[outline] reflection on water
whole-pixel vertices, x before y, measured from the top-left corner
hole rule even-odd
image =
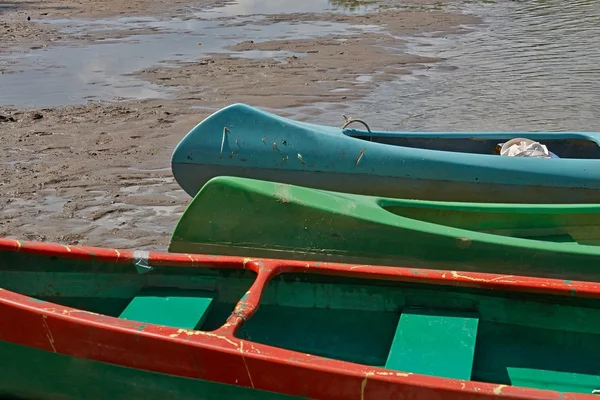
[[[328,0],[329,4],[331,5],[333,9],[341,9],[354,12],[355,11],[362,10],[369,7],[375,3],[374,1],[356,0]]]
[[[484,17],[485,23],[467,34],[444,36],[432,34],[410,39],[408,51],[426,56],[441,57],[447,60],[415,73],[399,83],[386,83],[378,88],[369,99],[353,104],[349,113],[371,118],[371,127],[390,129],[438,131],[476,131],[547,130],[600,131],[600,2],[592,0],[537,0],[533,1],[500,1],[463,5],[463,9]],[[339,121],[339,110],[320,117],[324,120]]]
[[[303,55],[284,51],[259,51],[241,52],[225,51],[224,47],[246,40],[262,41],[278,39],[308,39],[330,34],[343,35],[363,31],[374,31],[380,28],[373,25],[362,25],[355,27],[351,24],[319,21],[296,23],[281,22],[265,25],[258,24],[262,17],[232,19],[245,24],[225,24],[221,21],[201,20],[178,20],[160,21],[152,19],[132,21],[128,19],[102,20],[92,22],[71,20],[65,29],[79,32],[129,26],[159,28],[166,33],[139,35],[106,43],[52,47],[23,54],[10,55],[5,58],[21,61],[18,73],[0,75],[0,103],[18,107],[49,106],[84,103],[89,100],[156,98],[167,97],[168,89],[136,78],[128,74],[153,66],[164,61],[190,61],[199,59],[211,53],[224,52],[247,58],[274,58],[280,60],[291,55]]]
[[[294,0],[238,0],[232,3],[199,12],[195,15],[204,18],[228,17],[244,15],[254,15],[258,14],[262,15],[275,14],[306,13],[335,12],[365,12],[375,7],[374,0],[306,0],[302,1]]]

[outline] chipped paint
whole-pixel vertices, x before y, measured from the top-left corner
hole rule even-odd
[[[361,400],[364,400],[365,388],[366,390],[367,382],[369,377],[374,375],[374,372],[366,372],[366,373],[365,377],[361,383],[361,389],[360,396]]]
[[[362,158],[366,150],[366,148],[362,148],[358,154],[355,160],[355,166],[359,166],[358,165]]]
[[[49,307],[45,307],[41,310],[49,313],[65,315],[80,314],[87,314],[95,316],[104,316],[104,315],[89,311],[85,310],[66,308]],[[37,299],[36,300],[35,298],[36,302],[41,302],[46,303],[45,301]],[[33,297],[32,300],[34,299]]]
[[[226,141],[227,134],[231,133],[227,127],[224,127],[223,132],[222,141],[220,150],[220,154],[223,154],[224,148]]]
[[[243,268],[246,269],[247,269],[247,264],[253,261],[253,259],[251,258],[244,258],[243,261]]]
[[[244,357],[243,341],[241,341],[240,344],[239,350],[242,355],[241,357],[242,359],[247,372],[248,377],[252,388],[255,388],[253,380],[248,366],[246,360],[245,355]]]
[[[147,251],[135,250],[133,254],[134,261],[134,265],[138,273],[143,274],[148,273],[154,269],[149,265],[149,261],[150,253]]]
[[[211,332],[207,332],[194,330],[181,329],[181,328],[176,331],[178,332],[168,335],[172,338],[177,338],[184,334],[189,337],[192,336],[196,336],[200,335],[204,336],[213,337],[218,339],[223,340],[232,345],[236,348],[239,348],[239,344],[235,342],[229,338],[225,336],[216,334]]]
[[[497,396],[502,394],[502,390],[506,387],[508,386],[506,385],[501,384],[494,388],[493,391],[494,395],[498,395]]]
[[[380,376],[389,376],[404,377],[408,377],[412,375],[412,373],[400,372],[383,372],[377,371],[379,372],[375,372],[375,375]]]
[[[44,314],[42,314],[42,324],[46,331],[46,336],[48,339],[54,353],[58,353],[57,352],[55,345],[54,338],[47,323],[47,316]]]
[[[503,275],[488,279],[484,278],[479,278],[466,275],[462,275],[460,274],[456,271],[450,271],[451,274],[453,278],[459,278],[471,281],[487,283],[496,282],[505,282],[503,281],[516,277],[513,275]],[[446,274],[444,273],[443,278]],[[512,281],[508,281],[506,282],[510,282]]]
[[[303,159],[302,155],[299,153],[298,152],[297,157],[300,161],[302,164],[306,164],[306,163]]]

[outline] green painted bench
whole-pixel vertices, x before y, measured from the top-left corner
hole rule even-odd
[[[477,313],[448,310],[436,310],[420,308],[406,308],[402,312],[391,347],[385,367],[395,370],[457,379],[470,380],[472,371],[479,318]]]
[[[181,290],[146,290],[134,298],[120,315],[119,318],[124,319],[186,329],[194,329],[202,326],[211,306],[214,302],[216,296],[216,292],[191,290],[187,291]]]

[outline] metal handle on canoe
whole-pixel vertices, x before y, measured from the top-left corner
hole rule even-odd
[[[366,128],[369,133],[372,133],[369,127],[366,122],[360,119],[356,119],[354,118],[348,117],[345,115],[343,115],[345,122],[343,126],[342,125],[342,129],[344,129],[349,125],[352,123],[357,122],[363,124]]]

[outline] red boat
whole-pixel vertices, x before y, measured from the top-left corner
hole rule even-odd
[[[5,398],[66,399],[278,399],[301,398],[326,399],[479,399],[497,397],[516,399],[594,399],[593,393],[600,388],[600,284],[594,283],[466,272],[197,255],[157,253],[69,246],[0,239],[0,363],[0,397]]]

